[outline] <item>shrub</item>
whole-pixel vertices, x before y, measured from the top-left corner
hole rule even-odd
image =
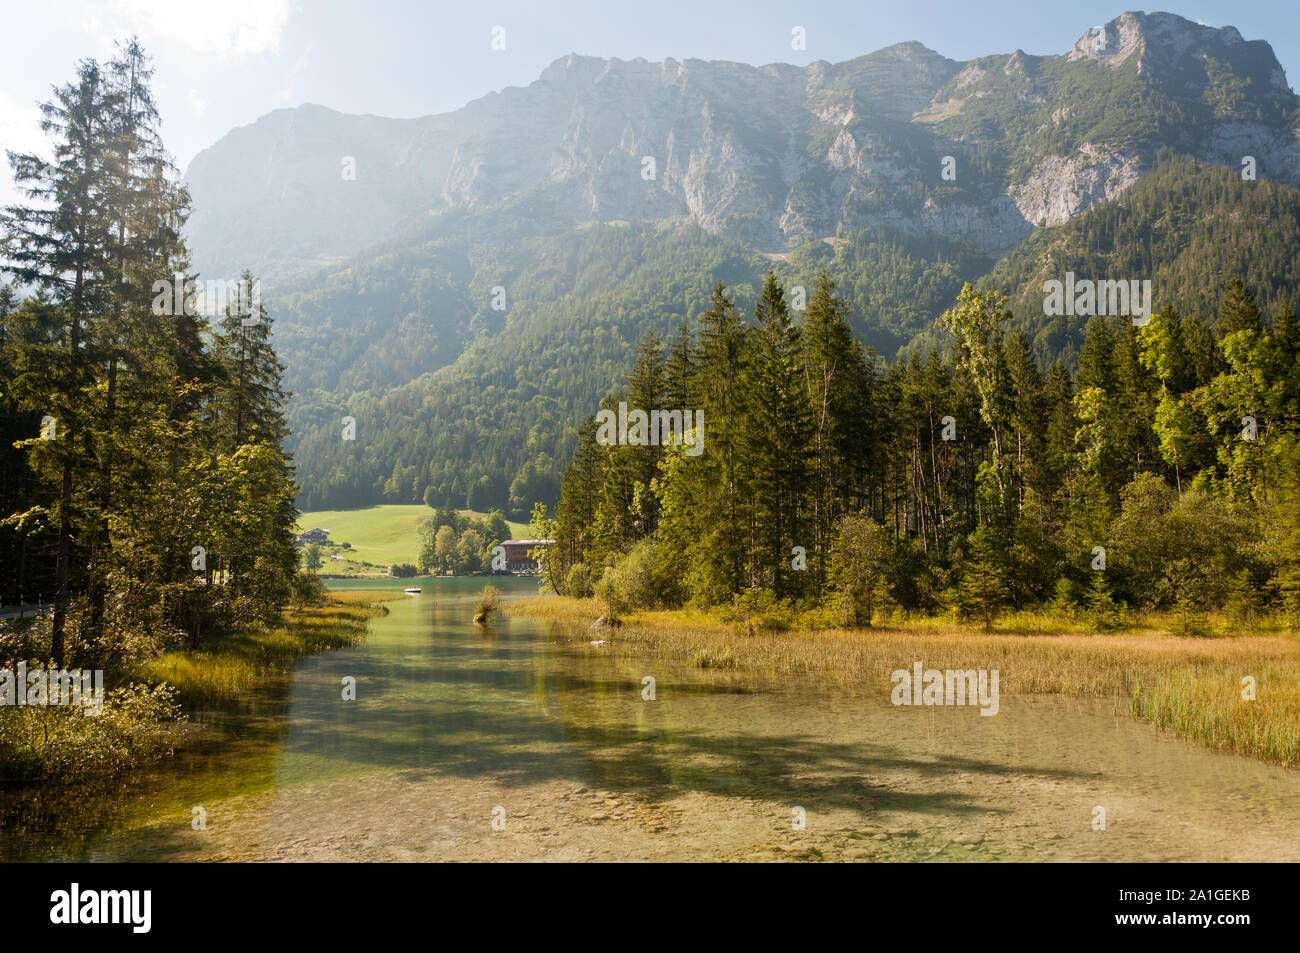
[[[1227,595],[1228,583],[1247,568],[1256,541],[1248,518],[1225,501],[1210,496],[1201,490],[1192,490],[1181,497],[1159,477],[1147,473],[1137,475],[1122,491],[1122,511],[1115,524],[1111,560],[1123,581],[1121,595],[1153,607],[1167,607],[1188,599],[1199,604],[1221,604]],[[1186,553],[1196,553],[1195,559],[1186,557]]]
[[[0,720],[0,777],[29,781],[71,780],[77,778],[112,776],[126,772],[140,763],[170,754],[180,734],[181,715],[172,686],[132,684],[106,692],[102,714],[95,716],[75,706],[27,706],[7,708]]]
[[[792,627],[800,617],[799,607],[791,600],[778,600],[771,589],[751,587],[734,596],[730,605],[723,608],[719,613],[723,621],[744,623],[751,632],[760,629],[786,630]]]
[[[869,519],[850,515],[840,520],[838,536],[832,550],[830,570],[831,583],[837,590],[840,621],[846,626],[871,626],[878,589],[883,585],[883,566],[889,543],[889,535],[881,525]]]
[[[591,568],[584,563],[577,563],[570,568],[566,580],[568,595],[577,598],[591,598],[595,593],[595,579]]]
[[[292,601],[295,608],[322,605],[326,599],[327,589],[322,579],[313,572],[297,572],[293,578],[292,583]]]
[[[485,623],[491,620],[492,615],[499,609],[501,590],[494,586],[484,586],[478,599],[474,619],[475,623]]]
[[[1173,635],[1189,637],[1206,637],[1212,634],[1212,628],[1206,615],[1192,599],[1183,596],[1175,605],[1175,617],[1169,631]]]
[[[660,575],[656,559],[656,543],[648,538],[635,544],[626,556],[616,562],[609,576],[610,584],[613,588],[614,602],[625,609],[638,608],[650,608],[663,604],[665,595],[671,584]]]
[[[593,586],[596,596],[604,603],[605,609],[604,619],[610,622],[616,621],[620,613],[626,610],[628,606],[622,602],[618,588],[615,584],[615,568],[611,566],[605,566],[601,577]]]

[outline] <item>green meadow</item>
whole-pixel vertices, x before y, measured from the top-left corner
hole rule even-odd
[[[361,575],[381,573],[390,565],[416,562],[420,527],[433,515],[433,510],[423,504],[384,504],[354,509],[309,511],[300,514],[297,526],[299,532],[314,528],[327,529],[330,534],[330,543],[321,547],[325,563],[319,572],[326,574]],[[513,538],[527,538],[527,525],[507,520]],[[462,514],[476,519],[488,514],[462,509]],[[350,544],[350,550],[341,546],[345,542]]]

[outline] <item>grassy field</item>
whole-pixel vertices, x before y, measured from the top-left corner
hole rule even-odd
[[[549,596],[509,604],[509,612],[571,625],[573,639],[612,639],[607,651],[632,657],[662,659],[705,669],[726,669],[771,679],[811,673],[820,682],[876,686],[887,693],[890,673],[920,660],[930,669],[998,669],[1003,693],[1041,693],[1110,698],[1118,709],[1193,741],[1290,767],[1300,766],[1300,635],[1278,631],[1233,635],[1231,625],[1220,626],[1216,637],[1183,637],[1167,634],[1173,620],[1149,615],[1131,629],[1109,634],[1092,634],[1069,622],[1035,614],[1009,616],[992,633],[931,618],[865,630],[759,631],[752,633],[703,613],[670,611],[628,613],[614,635],[594,635],[585,628],[603,611],[595,601]],[[1243,699],[1243,678],[1254,678],[1256,699]]]
[[[321,548],[326,561],[321,573],[356,575],[381,573],[390,565],[416,562],[419,529],[433,514],[433,510],[421,504],[389,504],[346,510],[329,510],[305,512],[299,516],[298,531],[316,528],[329,530],[331,543]],[[527,538],[527,525],[508,521],[513,538]],[[462,515],[478,518],[487,514],[462,509]],[[351,550],[345,550],[338,544],[351,543]],[[336,555],[345,557],[341,560],[329,558]]]

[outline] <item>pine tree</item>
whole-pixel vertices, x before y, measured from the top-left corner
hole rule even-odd
[[[1059,360],[1049,368],[1045,386],[1047,402],[1045,439],[1046,445],[1045,457],[1053,498],[1067,481],[1071,473],[1071,464],[1075,455],[1075,434],[1078,429],[1078,420],[1074,413],[1073,396],[1073,383]]]
[[[870,374],[863,350],[853,334],[848,319],[852,307],[836,295],[833,281],[823,272],[810,299],[801,331],[803,348],[802,368],[813,425],[811,454],[812,502],[810,517],[811,540],[809,570],[814,573],[812,587],[817,592],[825,585],[830,542],[836,524],[845,514],[864,505],[871,446],[869,420]]]
[[[668,408],[677,410],[694,409],[697,401],[698,365],[693,337],[689,325],[683,322],[671,347],[664,368],[664,398]]]
[[[808,549],[811,542],[805,503],[811,483],[810,462],[815,426],[801,367],[801,343],[799,330],[792,326],[784,292],[770,270],[755,306],[755,328],[749,336],[743,383],[746,410],[740,445],[741,465],[746,495],[749,578],[751,586],[770,586],[778,598],[802,592],[807,580],[793,567],[791,554],[795,545]]]
[[[109,245],[111,260],[110,299],[98,327],[100,338],[95,349],[101,358],[103,400],[94,427],[99,465],[97,498],[98,520],[90,532],[88,640],[97,641],[102,634],[109,575],[115,570],[114,535],[109,521],[121,492],[139,495],[140,481],[122,480],[120,471],[146,470],[152,461],[129,458],[139,448],[139,422],[154,408],[158,393],[171,387],[171,365],[150,356],[162,352],[152,305],[154,281],[169,278],[185,264],[189,256],[179,232],[189,209],[187,192],[176,183],[179,176],[159,134],[160,118],[149,86],[153,71],[144,50],[135,39],[119,47],[106,72],[113,108],[113,136],[110,150],[112,235]],[[197,353],[205,350],[201,341],[191,342]]]
[[[261,298],[259,279],[246,269],[239,280],[237,297],[227,303],[216,330],[216,345],[222,361],[223,371],[219,392],[219,410],[216,427],[220,435],[219,444],[228,452],[253,439],[278,447],[289,432],[283,413],[289,397],[282,389],[284,366],[271,346],[272,321]]]
[[[652,411],[668,409],[665,400],[667,385],[662,342],[654,332],[650,330],[642,339],[634,366],[628,377],[626,396],[629,416],[638,409],[646,415],[648,443],[619,449],[628,457],[629,473],[638,507],[636,534],[637,540],[652,535],[657,524],[658,512],[657,504],[649,490],[651,482],[658,473],[658,467],[663,453],[662,440],[663,434],[653,427]]]
[[[1218,315],[1218,330],[1221,337],[1243,330],[1259,332],[1262,328],[1261,315],[1254,294],[1246,286],[1241,276],[1235,275],[1228,279]]]
[[[603,564],[604,553],[598,550],[595,528],[602,484],[604,453],[596,442],[596,420],[591,415],[580,429],[574,457],[563,478],[557,510],[557,584],[567,583],[571,567],[583,563],[592,566]],[[569,594],[560,589],[561,594]]]
[[[1046,395],[1043,378],[1023,330],[1016,329],[1004,342],[1004,359],[1008,374],[1008,383],[1011,392],[1008,424],[1015,443],[1013,482],[1016,488],[1018,508],[1023,509],[1025,490],[1029,487],[1044,496],[1048,490],[1046,463],[1044,456]]]
[[[700,316],[697,392],[705,410],[704,436],[706,440],[701,478],[711,481],[718,489],[710,498],[710,508],[698,514],[699,523],[710,539],[700,556],[713,564],[698,571],[710,591],[738,592],[743,587],[747,528],[742,516],[738,461],[745,406],[740,383],[745,372],[747,327],[720,280],[713,289],[709,310]]]
[[[248,441],[219,439],[242,428],[222,405],[221,356],[209,350],[213,332],[205,316],[177,303],[190,260],[181,233],[190,203],[158,133],[159,118],[149,89],[151,70],[143,50],[133,40],[104,68],[90,60],[79,65],[75,83],[58,89],[43,110],[55,145],[52,163],[29,155],[10,156],[16,179],[35,205],[11,207],[0,216],[6,269],[43,297],[3,323],[21,333],[0,343],[18,367],[14,390],[24,412],[53,417],[58,437],[25,441],[30,472],[52,490],[48,508],[55,520],[55,605],[51,650],[59,664],[68,655],[70,620],[78,622],[76,651],[97,664],[123,640],[104,638],[110,628],[186,626],[196,646],[208,622],[230,623],[271,618],[287,598],[296,562],[288,531],[296,516],[291,467],[279,444],[285,433],[280,364],[269,344],[269,319],[257,344],[244,349],[243,407],[261,434]],[[84,584],[86,613],[73,612],[72,592]],[[197,546],[212,553],[211,560],[190,562]],[[106,612],[111,591],[115,613]]]
[[[57,665],[64,663],[67,618],[72,592],[75,529],[84,522],[88,501],[79,484],[94,471],[94,447],[86,431],[95,411],[93,370],[99,358],[89,348],[99,337],[97,325],[110,306],[115,278],[112,255],[115,215],[111,203],[115,194],[113,151],[116,133],[116,93],[95,61],[82,61],[74,83],[54,89],[54,99],[41,105],[43,130],[55,138],[52,163],[32,154],[9,154],[16,184],[36,205],[8,207],[0,217],[0,228],[5,234],[5,269],[23,284],[39,289],[59,310],[63,324],[57,344],[34,352],[32,365],[47,388],[44,395],[28,394],[30,402],[43,402],[57,425],[58,437],[39,450],[35,465],[56,470],[59,488],[54,510],[57,526],[57,556],[51,652]]]
[[[989,528],[981,525],[972,536],[970,550],[963,565],[960,587],[961,604],[967,612],[981,618],[985,631],[991,631],[1000,610],[1005,604],[1008,595],[998,547]]]

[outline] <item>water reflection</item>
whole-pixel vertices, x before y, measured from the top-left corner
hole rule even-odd
[[[981,718],[975,709],[895,709],[879,691],[822,690],[811,678],[760,687],[744,676],[619,659],[579,642],[557,642],[551,626],[520,619],[472,625],[474,580],[436,580],[374,624],[366,645],[304,659],[292,674],[260,687],[235,710],[211,714],[209,740],[161,770],[145,772],[122,788],[42,798],[40,792],[9,790],[0,795],[6,858],[162,858],[205,851],[186,836],[190,807],[257,791],[308,800],[323,782],[340,781],[353,799],[382,799],[379,780],[395,777],[403,784],[468,782],[533,792],[594,788],[631,802],[799,805],[851,833],[891,818],[935,833],[929,842],[917,838],[902,859],[942,848],[952,830],[1085,829],[1092,803],[1110,803],[1120,821],[1140,810],[1166,810],[1207,857],[1246,829],[1277,838],[1300,832],[1300,783],[1293,773],[1159,738],[1152,729],[1111,713],[1109,703],[1055,698],[1007,698],[998,717]],[[1108,859],[1149,856],[1164,835],[1157,825],[1144,836],[1117,835],[1110,840]],[[269,839],[288,837],[272,809],[260,808]],[[1033,856],[1013,837],[997,857]],[[656,677],[656,700],[641,698],[644,675]],[[342,700],[343,680],[356,678],[356,700]],[[531,580],[506,583],[512,594],[533,592]]]

